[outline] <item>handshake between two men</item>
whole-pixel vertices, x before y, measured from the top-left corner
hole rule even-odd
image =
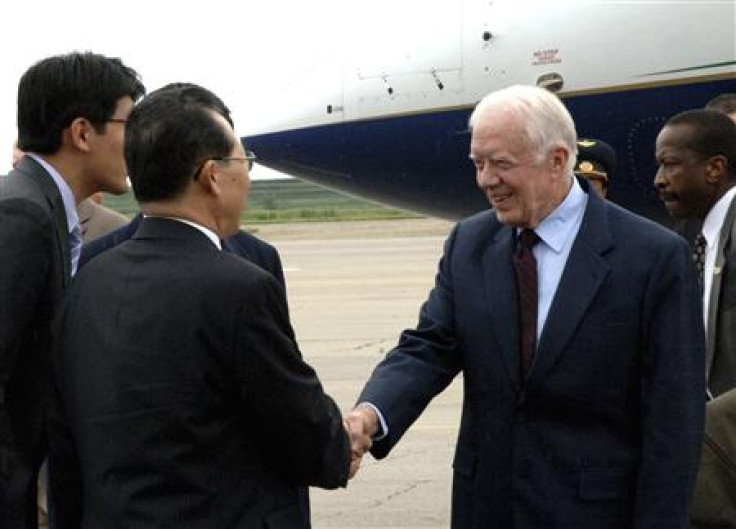
[[[379,421],[376,413],[368,404],[359,404],[342,419],[346,430],[350,437],[351,451],[351,457],[349,475],[351,480],[357,473],[360,467],[363,456],[372,448],[372,439],[379,430]]]

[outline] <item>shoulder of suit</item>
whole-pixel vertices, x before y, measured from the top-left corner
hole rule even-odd
[[[246,300],[250,299],[251,294],[255,291],[259,291],[271,284],[279,283],[272,274],[257,264],[236,254],[223,251],[218,253],[216,259],[207,258],[208,271],[206,280],[209,290],[216,296]]]
[[[28,175],[17,170],[12,170],[7,176],[0,178],[0,199],[12,199],[17,198],[33,200],[46,205],[46,194],[37,179],[33,178]]]
[[[456,225],[456,228],[462,227],[463,228],[487,228],[490,226],[502,226],[498,220],[494,210],[488,209],[475,214],[460,220]]]
[[[258,252],[278,253],[274,246],[252,234],[241,230],[230,238],[229,240],[234,241]]]
[[[487,239],[489,237],[494,237],[494,235],[507,226],[498,221],[495,211],[489,209],[465,218],[457,222],[450,234],[449,238],[457,240]]]
[[[35,180],[30,178],[26,175],[15,172],[11,172],[6,177],[0,177],[0,207],[6,210],[20,208],[30,212],[35,218],[40,219],[41,217],[48,218],[49,222],[52,222],[54,212],[52,201],[49,197]]]
[[[603,206],[609,219],[614,220],[614,225],[618,225],[625,235],[632,237],[636,237],[640,233],[648,236],[651,235],[668,239],[680,239],[681,237],[671,229],[668,228],[659,223],[631,211],[609,201],[603,201]]]
[[[728,226],[736,228],[736,195],[734,195],[728,208],[726,215],[724,219],[724,226]]]

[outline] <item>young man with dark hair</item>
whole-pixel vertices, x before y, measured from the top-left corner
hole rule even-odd
[[[75,206],[95,191],[123,192],[126,188],[126,173],[123,155],[124,126],[133,104],[145,91],[136,73],[120,61],[88,52],[55,56],[40,61],[27,70],[19,83],[17,112],[18,148],[26,153],[9,174],[0,180],[0,299],[0,523],[4,529],[36,528],[36,484],[38,469],[46,454],[44,427],[48,397],[47,373],[51,339],[51,323],[56,305],[75,270],[82,244]]]

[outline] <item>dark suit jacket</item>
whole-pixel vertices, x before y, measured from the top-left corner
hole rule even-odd
[[[736,389],[732,389],[707,403],[706,431],[699,472],[692,503],[692,521],[695,529],[736,529]]]
[[[47,399],[47,374],[51,342],[51,322],[55,307],[70,278],[70,263],[67,220],[61,196],[52,178],[35,160],[27,155],[9,175],[0,178],[0,288],[0,525],[4,528],[36,527],[36,476],[45,451],[43,428]]]
[[[223,249],[246,259],[270,273],[285,287],[285,281],[280,257],[276,248],[264,241],[244,231],[240,231],[224,241]],[[131,238],[142,221],[142,215],[138,214],[127,224],[84,246],[82,252],[79,264],[80,268],[96,256],[105,251]]]
[[[500,224],[492,210],[459,222],[447,240],[434,287],[421,310],[417,329],[403,332],[399,344],[375,370],[358,400],[374,403],[387,418],[388,436],[373,444],[373,455],[384,458],[430,401],[462,371],[466,390],[454,466],[452,527],[458,529],[688,528],[687,509],[697,466],[703,428],[704,338],[698,287],[685,239],[588,193],[588,203],[541,336],[528,380],[522,380],[520,369],[516,290],[512,264],[513,228]]]
[[[716,396],[736,387],[736,200],[732,200],[720,232],[719,246],[717,251],[708,306],[708,333],[706,363],[706,370],[708,378],[708,386],[712,394]]]
[[[305,528],[310,524],[301,504],[299,486],[312,485],[331,488],[345,485],[351,452],[338,407],[323,391],[314,371],[301,359],[288,319],[284,291],[270,274],[234,255],[218,251],[204,235],[184,223],[156,218],[144,220],[132,239],[97,257],[80,271],[61,310],[54,370],[60,413],[55,416],[50,457],[50,474],[57,529],[78,528]]]

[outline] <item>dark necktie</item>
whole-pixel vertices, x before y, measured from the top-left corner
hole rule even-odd
[[[537,262],[531,249],[540,241],[539,237],[532,229],[523,229],[519,238],[513,260],[516,277],[519,306],[520,340],[520,356],[524,376],[526,376],[532,364],[536,343],[537,327],[538,293]]]
[[[707,241],[701,232],[696,238],[694,244],[692,257],[695,264],[698,275],[698,279],[702,290],[704,286],[704,280],[705,262]]]
[[[73,276],[76,274],[83,245],[82,231],[79,225],[76,225],[69,234],[69,238],[71,267],[71,275]]]

